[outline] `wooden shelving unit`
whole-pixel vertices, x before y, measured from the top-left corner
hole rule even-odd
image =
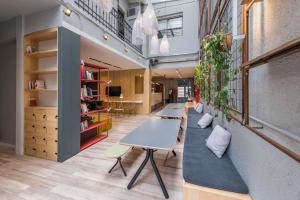
[[[34,52],[29,54],[26,55],[30,57],[41,58],[50,57],[57,56],[57,49],[50,49],[52,50],[47,50]]]
[[[77,34],[63,27],[56,27],[35,32],[25,35],[24,40],[24,118],[24,146],[25,154],[45,159],[62,162],[75,155],[80,152],[80,129],[78,125],[80,122],[80,101],[77,97],[81,95],[77,88],[80,88],[80,36]],[[35,83],[39,83],[40,87],[36,87]],[[44,80],[45,87],[42,86]]]
[[[49,29],[29,34],[24,37],[24,72],[25,70],[24,81],[25,119],[24,125],[25,131],[25,135],[24,139],[25,147],[25,154],[37,157],[56,161],[58,156],[58,97],[57,93],[58,89],[58,59],[57,55],[58,51],[58,28]],[[46,88],[42,89],[29,88],[29,81],[33,83],[38,80],[42,80],[45,82]],[[30,53],[26,52],[27,47],[32,47],[37,51]]]
[[[112,118],[110,114],[110,108],[104,105],[104,101],[102,101],[104,107],[94,109],[90,109],[85,112],[81,112],[80,117],[81,115],[81,122],[83,122],[87,116],[92,118],[92,124],[90,121],[88,127],[81,129],[80,133],[81,137],[81,142],[80,149],[81,151],[102,140],[108,137],[108,131],[112,126]],[[81,86],[85,85],[85,86],[90,88],[93,93],[92,95],[90,94],[87,96],[81,96],[81,104],[92,104],[96,102],[101,102],[101,97],[100,93],[101,89],[100,90],[102,84],[108,85],[108,81],[102,80],[101,77],[101,73],[104,71],[109,71],[108,68],[103,67],[88,63],[82,63],[81,77],[80,82],[81,80]],[[83,75],[88,71],[93,74],[94,79],[89,79]]]
[[[56,69],[45,69],[41,70],[33,70],[25,73],[32,74],[55,74],[59,71]]]

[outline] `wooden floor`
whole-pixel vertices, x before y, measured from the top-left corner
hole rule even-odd
[[[139,149],[135,149],[127,154],[124,158],[124,166],[129,176],[124,177],[120,168],[116,168],[110,175],[108,171],[116,161],[104,157],[104,150],[118,141],[150,116],[137,115],[135,116],[116,118],[113,119],[113,127],[108,138],[96,144],[63,163],[57,163],[27,156],[16,156],[9,148],[0,147],[0,200],[57,200],[152,200],[165,199],[155,175],[149,162],[134,186],[131,190],[127,190],[127,185],[144,158],[145,152]],[[182,158],[182,140],[175,150],[177,153],[177,157],[173,157],[169,153],[167,163],[164,162],[168,152],[160,151],[155,153],[155,159],[171,199],[172,200],[182,199],[182,172],[181,168]]]

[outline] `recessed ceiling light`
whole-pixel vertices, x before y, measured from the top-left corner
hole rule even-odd
[[[72,10],[66,7],[65,7],[63,12],[64,12],[65,15],[69,17],[70,15],[71,17],[72,11]]]
[[[105,33],[103,36],[104,40],[108,40],[109,38],[108,34]]]
[[[124,50],[126,53],[130,50],[126,47],[125,46]]]

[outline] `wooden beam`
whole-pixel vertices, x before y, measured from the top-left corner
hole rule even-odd
[[[253,132],[257,135],[262,138],[269,143],[274,146],[281,151],[289,156],[295,160],[300,163],[300,155],[299,155],[296,153],[292,151],[286,147],[280,144],[274,140],[263,133],[254,128],[249,126],[249,125],[244,126]]]
[[[253,59],[247,62],[244,62],[242,66],[243,69],[244,67],[247,71],[248,70],[252,68],[257,67],[266,63],[273,59],[277,58],[281,56],[286,56],[291,54],[296,53],[300,51],[300,37],[298,37],[294,39],[287,42],[280,46]]]

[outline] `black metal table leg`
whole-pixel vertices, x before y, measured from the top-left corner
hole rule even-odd
[[[125,171],[121,162],[121,158],[119,158],[118,161],[120,165],[123,172],[124,176],[128,176],[127,175]]]
[[[145,158],[143,162],[139,168],[130,182],[127,187],[128,191],[129,190],[133,187],[132,186],[136,180],[143,169],[147,163],[150,157],[150,149],[147,149],[147,153]]]
[[[159,172],[153,157],[153,150],[150,150],[150,160],[155,173],[157,177],[159,183],[166,199],[170,198],[169,197],[169,196],[164,184]]]
[[[176,157],[176,153],[173,149],[172,152],[174,156],[175,157]]]
[[[117,161],[109,171],[108,173],[111,173],[114,168],[115,168],[119,161],[118,159]]]

